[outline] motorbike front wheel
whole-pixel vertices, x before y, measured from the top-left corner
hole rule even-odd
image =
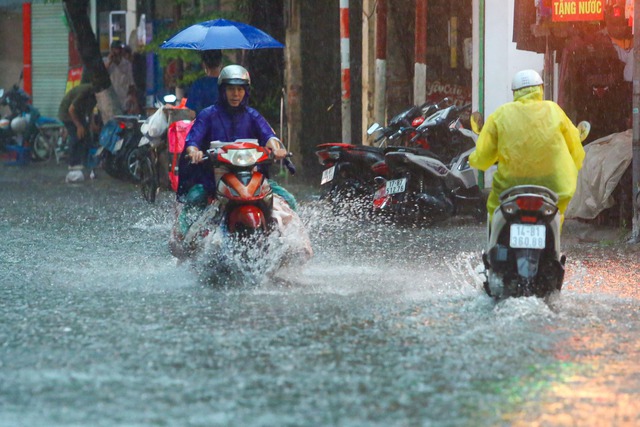
[[[54,152],[59,133],[59,131],[51,130],[46,132],[40,129],[32,136],[30,141],[31,147],[31,156],[33,161],[45,161],[50,160]]]

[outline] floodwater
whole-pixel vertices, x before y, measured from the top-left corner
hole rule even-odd
[[[24,168],[0,166],[0,426],[595,426],[640,426],[640,250],[621,242],[619,232],[567,221],[564,233],[568,264],[564,290],[548,304],[532,297],[495,303],[483,294],[474,270],[479,263],[485,226],[460,219],[428,229],[399,229],[332,216],[319,205],[301,197],[300,214],[310,234],[316,256],[302,268],[287,272],[285,280],[222,288],[202,283],[189,265],[177,263],[168,252],[167,241],[172,219],[172,197],[164,192],[155,206],[144,203],[135,187],[100,174],[98,180],[65,186],[65,168],[50,164],[34,164]]]

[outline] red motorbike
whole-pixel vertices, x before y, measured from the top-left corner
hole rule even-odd
[[[221,271],[228,271],[226,277],[239,276],[241,281],[254,281],[277,270],[293,261],[298,266],[307,261],[312,255],[311,245],[302,221],[283,196],[277,185],[268,179],[268,168],[275,160],[269,148],[260,146],[252,140],[231,142],[213,142],[211,149],[207,150],[207,161],[212,165],[211,172],[215,174],[217,185],[216,198],[211,200],[189,228],[182,243],[189,257],[205,268],[204,272],[208,277],[219,279]],[[291,173],[296,172],[294,167],[287,157],[285,164]]]

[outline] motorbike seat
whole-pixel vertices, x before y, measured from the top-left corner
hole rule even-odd
[[[349,149],[354,147],[354,145],[345,143],[333,142],[329,142],[331,143],[326,143],[318,144],[315,148],[319,149],[340,148]]]
[[[381,148],[373,146],[360,145],[356,145],[351,148],[352,151],[360,151],[377,154],[381,154],[384,152]]]
[[[418,156],[429,157],[433,158],[437,160],[442,161],[442,159],[437,154],[430,150],[424,148],[418,147],[412,147],[392,146],[385,149],[385,154],[393,152],[407,152]]]

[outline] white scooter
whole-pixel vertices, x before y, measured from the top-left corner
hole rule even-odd
[[[546,187],[531,185],[514,186],[499,195],[500,205],[495,211],[489,228],[487,245],[482,255],[485,271],[484,289],[487,294],[497,300],[513,297],[535,296],[541,298],[546,298],[554,292],[561,290],[564,277],[566,257],[561,251],[560,245],[561,223],[560,214],[557,207],[558,195]],[[578,126],[583,142],[591,128],[589,122],[581,122]]]

